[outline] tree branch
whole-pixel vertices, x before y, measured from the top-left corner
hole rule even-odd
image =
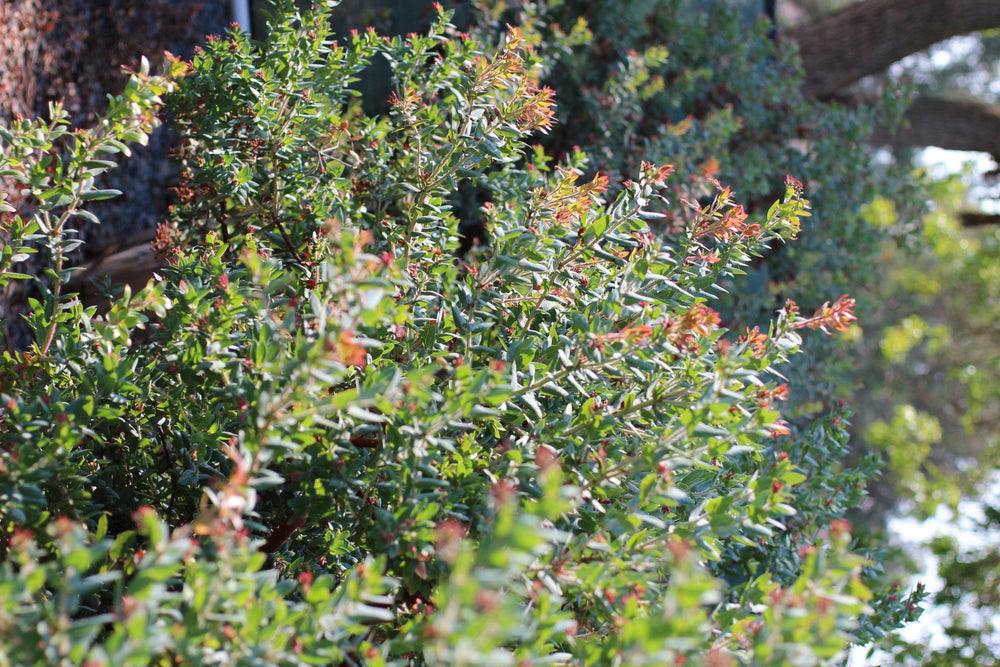
[[[1000,225],[1000,214],[994,214],[966,211],[959,214],[959,218],[960,224],[964,227],[979,227],[993,225]]]
[[[871,143],[896,146],[933,146],[952,150],[988,152],[1000,163],[1000,108],[980,102],[928,97],[918,97],[905,114],[905,128],[891,135],[883,128],[877,128],[871,139]]]
[[[810,95],[822,98],[866,76],[883,71],[903,57],[923,50],[947,38],[1000,26],[1000,3],[996,0],[865,0],[820,19],[794,28],[787,33],[787,37],[798,44],[806,76],[803,89]]]
[[[86,305],[106,305],[93,288],[91,281],[95,277],[106,275],[113,284],[127,283],[135,290],[141,289],[161,265],[150,246],[153,235],[152,230],[143,230],[132,235],[119,246],[108,248],[102,256],[83,266],[81,271],[67,285],[67,290],[79,292],[81,301]]]

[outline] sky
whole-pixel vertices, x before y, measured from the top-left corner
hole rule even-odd
[[[926,521],[919,521],[911,517],[898,517],[890,520],[888,528],[893,540],[903,546],[915,561],[923,564],[923,571],[913,577],[908,589],[919,581],[925,585],[930,598],[942,588],[943,581],[937,574],[937,561],[928,548],[929,541],[936,536],[950,536],[968,550],[987,546],[996,540],[998,536],[983,532],[981,525],[985,517],[983,510],[985,502],[996,506],[1000,501],[1000,474],[981,495],[981,500],[968,500],[960,502],[957,513],[943,507],[939,508],[935,515]],[[935,648],[947,647],[947,640],[942,629],[948,620],[948,609],[926,604],[925,610],[918,621],[909,624],[900,631],[901,636],[909,642]],[[847,667],[873,667],[890,664],[885,655],[877,653],[870,658],[866,658],[867,646],[853,650]],[[1000,632],[1000,618],[994,618],[994,628]]]

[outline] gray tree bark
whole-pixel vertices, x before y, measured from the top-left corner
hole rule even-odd
[[[865,0],[818,20],[794,28],[785,35],[798,45],[806,75],[804,90],[814,97],[823,98],[866,76],[881,72],[905,56],[921,51],[940,41],[958,35],[1000,27],[1000,0]]]
[[[880,127],[872,137],[872,143],[899,146],[934,146],[950,150],[987,152],[1000,164],[1000,107],[971,100],[956,100],[932,97],[918,97],[905,113],[906,127],[892,135]]]

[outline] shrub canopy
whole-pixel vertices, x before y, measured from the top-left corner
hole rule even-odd
[[[16,180],[38,205],[31,218],[5,213],[0,287],[39,289],[31,303],[34,343],[26,352],[5,351],[0,364],[0,499],[3,503],[0,626],[0,664],[569,664],[821,664],[840,659],[849,643],[879,636],[912,613],[915,600],[870,589],[877,562],[854,549],[844,511],[856,503],[873,467],[844,468],[846,410],[800,426],[785,423],[777,409],[788,390],[774,366],[798,350],[802,329],[843,330],[854,316],[845,296],[808,315],[790,302],[764,327],[723,330],[712,304],[720,288],[770,245],[794,237],[809,209],[801,183],[788,177],[780,201],[751,217],[716,180],[706,205],[670,199],[671,166],[642,162],[624,183],[591,174],[581,150],[555,161],[528,141],[553,126],[553,94],[537,78],[544,64],[513,28],[496,49],[452,30],[443,12],[427,34],[386,39],[362,30],[342,44],[329,40],[325,8],[285,15],[261,45],[238,33],[210,40],[190,63],[174,62],[162,77],[139,71],[96,128],[74,133],[61,153],[50,148],[71,129],[57,106],[48,121],[24,120],[2,129],[4,177]],[[92,219],[87,202],[117,194],[93,185],[131,141],[145,141],[165,95],[183,139],[179,202],[154,243],[165,269],[142,289],[110,289],[103,315],[61,289],[69,279],[70,218]],[[350,84],[376,55],[392,64],[396,83],[389,114],[369,118],[354,103]],[[462,216],[473,216],[489,230],[489,241],[458,255]],[[37,248],[53,267],[36,280],[15,270]],[[669,213],[680,231],[667,240],[649,227]],[[470,192],[482,202],[469,213]]]

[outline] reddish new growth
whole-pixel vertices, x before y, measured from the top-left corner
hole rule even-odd
[[[387,101],[390,106],[402,115],[407,115],[413,112],[420,104],[420,98],[412,88],[406,87],[403,92],[403,96],[401,99],[395,91],[391,93]]]
[[[760,406],[767,408],[771,407],[775,401],[788,401],[788,390],[786,382],[775,387],[768,389],[763,387],[758,390],[757,397]]]
[[[728,241],[734,238],[752,238],[760,234],[760,225],[755,223],[747,224],[748,215],[742,206],[738,205],[730,209],[719,218],[707,216],[697,222],[694,231],[695,238],[710,236],[721,241]],[[729,194],[725,190],[723,194]]]
[[[649,325],[640,325],[633,327],[627,327],[620,331],[602,335],[596,338],[602,343],[627,341],[638,342],[644,341],[652,335],[652,327]]]
[[[515,482],[507,479],[501,479],[492,485],[490,489],[490,493],[493,497],[497,508],[502,507],[516,497],[518,487]]]
[[[791,329],[799,329],[806,328],[819,329],[829,335],[832,329],[842,332],[847,331],[851,322],[857,319],[853,312],[856,303],[855,299],[844,294],[831,305],[828,301],[811,317],[801,320],[791,320]],[[798,309],[794,302],[789,301],[786,305],[786,313],[793,315]]]
[[[720,324],[719,314],[706,306],[697,303],[686,312],[685,312],[678,324],[677,330],[682,331],[686,331],[700,335],[707,335]]]
[[[703,262],[709,264],[715,264],[721,261],[721,258],[715,252],[703,253],[695,252],[685,258],[685,263],[690,265]]]
[[[466,538],[468,534],[468,528],[456,519],[445,519],[436,526],[435,545],[439,556],[448,563],[452,562],[459,556],[462,540]]]
[[[537,449],[535,457],[535,463],[538,467],[540,472],[544,474],[546,472],[559,469],[559,454],[551,445],[543,444]]]
[[[178,229],[169,223],[158,223],[157,225],[154,239],[150,242],[150,247],[157,261],[162,264],[176,264],[177,260],[177,249],[176,240],[179,235]]]
[[[786,421],[782,419],[779,419],[769,425],[772,438],[777,438],[784,435],[790,435],[791,432]]]
[[[363,367],[367,365],[367,353],[365,348],[355,340],[354,335],[352,331],[341,331],[338,335],[336,341],[327,341],[326,346],[327,351],[331,353],[337,361],[347,366],[352,366]]]
[[[531,83],[525,83],[519,91],[524,101],[522,106],[517,111],[517,122],[520,129],[524,132],[539,130],[545,133],[554,125],[554,91],[547,86],[539,87]]]
[[[524,71],[523,60],[519,52],[523,39],[518,29],[510,26],[506,42],[503,49],[491,60],[481,56],[477,58],[476,63],[477,68],[475,86],[480,91],[484,91],[494,87],[505,88],[511,87],[512,80]]]
[[[760,331],[759,326],[755,326],[752,330],[748,328],[746,334],[738,338],[738,342],[743,343],[748,343],[754,357],[759,358],[763,357],[766,352],[768,336]]]
[[[673,166],[669,164],[658,166],[656,166],[649,162],[643,161],[640,168],[643,173],[654,182],[661,183],[667,179],[674,170]]]
[[[842,548],[847,546],[851,541],[851,534],[853,526],[851,522],[845,519],[834,519],[829,526],[829,534],[830,542],[834,545]]]
[[[668,320],[663,327],[670,337],[672,342],[680,349],[691,349],[697,351],[696,336],[708,336],[718,327],[720,320],[718,313],[703,305],[696,304],[683,314],[679,320]]]
[[[607,190],[608,178],[600,174],[595,175],[593,180],[580,186],[576,185],[580,173],[572,169],[558,168],[559,180],[552,190],[537,188],[532,191],[533,198],[532,203],[533,207],[539,210],[547,209],[559,225],[568,226],[575,223],[589,211],[593,203],[599,195]]]

